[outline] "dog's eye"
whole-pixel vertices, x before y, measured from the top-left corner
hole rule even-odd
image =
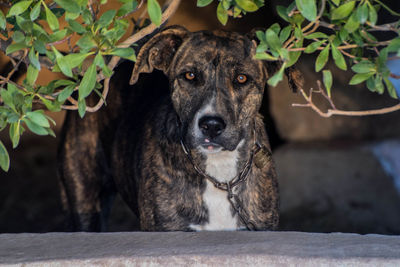
[[[196,77],[196,75],[192,72],[186,72],[185,75],[185,79],[189,80],[190,81],[194,80]]]
[[[246,75],[242,74],[239,74],[236,78],[237,82],[241,84],[242,84],[246,83],[247,79],[248,79]]]

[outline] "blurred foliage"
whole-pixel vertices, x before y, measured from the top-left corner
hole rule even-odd
[[[77,109],[82,118],[87,110],[86,98],[93,93],[101,95],[102,81],[112,75],[113,71],[108,64],[110,57],[115,56],[135,61],[135,53],[131,47],[118,47],[133,20],[127,20],[146,1],[126,0],[119,0],[119,8],[100,12],[108,0],[93,1],[89,0],[13,0],[4,2],[6,12],[0,11],[0,20],[1,48],[12,60],[14,67],[7,77],[0,76],[0,130],[9,129],[9,134],[14,149],[18,145],[21,134],[27,129],[38,135],[55,135],[50,126],[55,122],[45,114],[43,110],[58,111],[65,109]],[[277,13],[285,22],[283,26],[277,23],[265,30],[255,32],[259,41],[256,59],[280,62],[280,69],[267,82],[274,86],[283,79],[284,70],[295,64],[303,53],[318,53],[315,63],[315,72],[323,72],[323,82],[330,98],[333,84],[331,71],[325,67],[331,57],[339,69],[345,70],[349,68],[356,73],[348,84],[357,84],[365,82],[369,90],[382,94],[386,90],[394,99],[398,97],[389,77],[394,76],[386,66],[386,61],[400,56],[399,20],[383,25],[377,25],[379,11],[385,9],[396,17],[400,15],[378,0],[295,0],[288,6],[276,6]],[[220,22],[225,25],[230,17],[239,18],[249,12],[254,12],[264,5],[264,0],[218,0],[216,14]],[[147,13],[151,22],[159,26],[162,20],[162,10],[157,0],[147,0]],[[65,78],[53,81],[46,85],[37,85],[38,73],[44,68],[63,74]],[[4,145],[0,140],[0,167],[7,172],[10,163],[8,154]],[[20,84],[11,81],[11,77],[22,64],[27,66],[26,79]],[[394,37],[388,40],[377,40],[373,32],[390,31]],[[197,7],[208,6],[214,0],[197,0]],[[67,50],[59,51],[59,45],[68,46]],[[133,27],[139,31],[146,23]],[[77,91],[77,100],[71,97]],[[39,109],[35,103],[39,103]]]

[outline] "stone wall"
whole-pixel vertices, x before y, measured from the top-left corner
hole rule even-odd
[[[171,233],[124,233],[102,234],[75,233],[27,234],[12,235],[8,234],[0,235],[0,265],[9,266],[78,266],[205,266],[354,266],[400,266],[400,237],[394,237],[375,235],[362,236],[353,234],[318,234],[291,232],[212,232],[191,233],[173,232]]]

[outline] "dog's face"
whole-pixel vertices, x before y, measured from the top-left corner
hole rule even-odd
[[[153,67],[164,70],[169,78],[173,105],[180,119],[182,126],[182,136],[189,147],[198,149],[204,153],[214,153],[224,150],[234,150],[253,128],[253,120],[259,110],[267,77],[267,73],[263,63],[253,58],[255,51],[255,44],[245,36],[236,33],[218,32],[213,33],[205,32],[190,33],[185,30],[178,28],[179,35],[175,32],[161,36],[160,40],[145,49],[149,50],[145,56],[143,51],[139,52],[137,65],[146,55],[149,65],[144,65],[145,72],[151,71]],[[167,30],[159,34],[163,35]]]

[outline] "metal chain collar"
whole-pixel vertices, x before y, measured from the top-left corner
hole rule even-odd
[[[243,182],[247,180],[249,174],[253,163],[254,156],[261,152],[265,155],[271,156],[271,152],[266,148],[256,141],[255,124],[254,122],[253,136],[254,134],[254,145],[251,151],[250,156],[242,170],[231,181],[227,182],[220,182],[215,178],[211,176],[206,173],[194,162],[193,158],[190,153],[190,150],[186,146],[181,135],[180,139],[181,147],[196,171],[202,176],[211,182],[216,188],[220,190],[227,191],[228,195],[227,198],[233,209],[247,229],[252,231],[256,230],[255,223],[250,219],[248,214],[242,207],[243,205],[237,195],[233,193],[233,189],[237,186]]]

